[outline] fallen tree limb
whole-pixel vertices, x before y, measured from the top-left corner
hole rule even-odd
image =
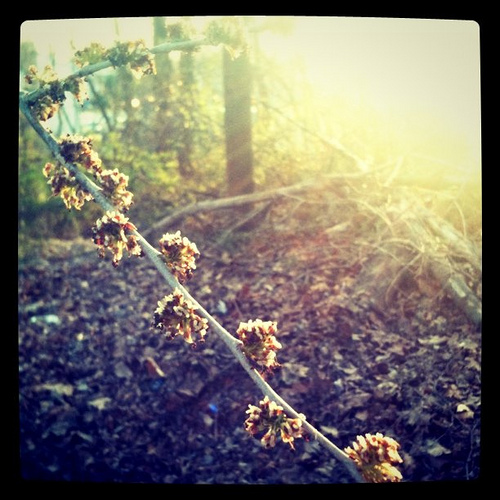
[[[287,187],[231,197],[199,202],[183,207],[164,217],[152,225],[143,232],[145,237],[157,230],[163,230],[168,227],[174,225],[187,216],[202,212],[207,212],[242,206],[271,200],[297,193],[317,185],[317,182],[306,182]]]
[[[428,266],[431,272],[440,283],[453,301],[466,315],[475,325],[480,325],[482,321],[482,305],[480,301],[468,286],[462,276],[457,272],[453,270],[447,258],[436,258],[429,260]]]
[[[427,209],[420,207],[419,209],[425,216],[425,220],[434,234],[449,245],[451,250],[469,263],[476,272],[481,272],[481,252],[473,243],[464,237],[449,223],[445,220],[441,219],[438,221],[436,217],[431,214]]]
[[[447,254],[433,249],[431,233],[424,227],[424,221],[428,224],[433,232],[437,232],[446,238],[445,243],[447,247],[453,250],[466,248],[469,246],[458,235],[454,229],[443,220],[437,221],[435,216],[426,212],[426,217],[411,217],[408,222],[407,227],[410,231],[409,236],[416,236],[432,250],[427,253],[426,266],[432,276],[436,278],[443,289],[454,302],[474,324],[480,325],[482,321],[482,306],[481,301],[470,288],[462,276],[452,263]],[[480,270],[480,262],[471,258],[472,254],[467,252],[468,261],[475,264],[476,270]]]
[[[356,288],[368,294],[373,307],[382,311],[395,302],[397,292],[410,293],[417,287],[421,293],[431,296],[439,291],[443,291],[475,326],[482,323],[482,305],[480,297],[475,293],[473,283],[469,286],[468,281],[477,281],[481,274],[481,264],[480,249],[456,230],[449,222],[424,207],[415,196],[405,200],[398,206],[392,205],[389,210],[372,206],[363,200],[358,200],[359,206],[364,207],[384,222],[386,227],[380,236],[373,252],[364,266],[356,281]],[[470,280],[464,276],[470,276]]]
[[[150,236],[154,231],[163,230],[168,227],[176,224],[185,217],[199,213],[220,210],[273,200],[293,195],[308,190],[318,188],[324,188],[326,184],[336,181],[362,179],[385,170],[389,167],[384,165],[383,167],[364,172],[332,174],[326,176],[322,176],[312,181],[307,181],[289,186],[272,189],[254,193],[219,199],[199,202],[183,207],[164,217],[152,225],[143,232],[144,236]]]

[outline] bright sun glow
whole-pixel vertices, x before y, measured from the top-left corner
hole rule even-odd
[[[419,154],[447,164],[452,164],[462,171],[480,172],[480,98],[479,25],[470,21],[427,20],[371,18],[294,17],[282,18],[292,26],[286,34],[263,30],[259,35],[259,49],[281,61],[293,62],[304,68],[310,81],[324,100],[321,112],[328,116],[328,128],[335,135],[358,122],[365,127],[368,120],[388,142],[394,144],[396,154]],[[70,73],[72,52],[96,40],[108,47],[115,39],[126,40],[144,39],[148,46],[152,45],[152,18],[120,18],[41,21],[28,21],[21,26],[22,41],[33,41],[39,54],[39,66],[49,63],[53,53],[57,72],[62,75]],[[266,22],[279,22],[278,18],[259,17],[249,20],[256,26],[264,26]],[[193,17],[193,24],[201,30],[210,17]]]
[[[353,109],[367,107],[374,108],[382,119],[392,120],[394,129],[408,128],[408,134],[419,134],[427,129],[430,134],[438,129],[452,141],[433,153],[438,155],[442,161],[457,163],[463,168],[478,168],[480,163],[480,90],[479,27],[475,22],[461,21],[363,18],[296,18],[294,35],[286,38],[267,33],[261,43],[279,57],[291,59],[304,58],[311,81],[326,96],[335,96],[337,101],[350,102]],[[335,120],[334,110],[331,117]]]

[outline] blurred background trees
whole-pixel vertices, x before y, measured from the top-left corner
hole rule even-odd
[[[254,191],[254,182],[265,183],[270,173],[264,163],[275,163],[273,148],[275,128],[263,106],[252,98],[251,81],[255,81],[260,90],[273,85],[263,68],[270,61],[257,58],[251,50],[237,56],[221,48],[214,50],[161,54],[156,56],[157,76],[139,81],[125,68],[101,72],[89,78],[89,101],[82,107],[69,101],[60,113],[51,121],[50,126],[56,135],[75,133],[90,135],[100,156],[107,168],[117,168],[130,176],[130,186],[135,195],[134,218],[147,225],[176,205],[203,199]],[[53,200],[40,172],[50,155],[21,118],[19,152],[19,222],[21,231],[35,238],[42,238],[54,233],[63,238],[75,237],[85,230],[95,213],[74,213],[61,210],[57,200]],[[196,33],[189,19],[173,23],[164,18],[153,18],[152,25],[154,44],[188,39]],[[37,51],[32,42],[24,42],[21,49],[21,79],[30,65],[37,65]],[[259,149],[258,160],[261,168],[255,171],[252,150]],[[252,144],[252,129],[258,119],[256,135]],[[57,72],[58,61],[53,57],[53,65]],[[30,86],[21,80],[23,89]],[[149,202],[140,203],[145,196]],[[292,150],[285,156],[293,157]]]
[[[296,18],[265,18],[240,19],[238,26],[244,33],[249,49],[241,55],[220,47],[156,55],[158,75],[137,80],[126,68],[105,70],[89,78],[89,100],[82,106],[69,100],[48,125],[55,134],[77,133],[90,136],[106,168],[116,168],[128,175],[135,202],[129,215],[144,229],[176,207],[199,201],[289,185],[323,174],[354,171],[352,161],[342,153],[342,147],[373,166],[396,163],[403,157],[397,180],[419,189],[423,197],[431,197],[434,190],[441,189],[450,194],[446,202],[440,197],[429,202],[434,209],[441,202],[458,227],[471,222],[479,228],[479,167],[464,172],[448,158],[442,158],[444,130],[417,116],[387,116],[364,98],[347,100],[333,92],[327,99],[307,73],[304,62],[299,56],[279,61],[266,48],[265,37],[271,33],[286,45],[295,28]],[[59,200],[50,198],[50,190],[41,171],[50,154],[21,117],[19,132],[19,229],[21,238],[32,238],[88,236],[88,229],[99,211],[93,208],[77,213],[64,210]],[[150,28],[154,44],[191,38],[199,34],[190,18],[175,19],[151,18]],[[37,46],[26,40],[21,47],[21,87],[30,89],[22,78],[31,64],[38,65]],[[461,143],[454,142],[454,157],[463,158]],[[51,62],[56,70],[68,61],[59,61],[53,54]],[[450,210],[451,197],[460,210]]]

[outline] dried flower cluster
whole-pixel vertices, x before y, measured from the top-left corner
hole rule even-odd
[[[31,108],[37,118],[41,121],[45,121],[52,117],[59,109],[63,104],[66,98],[65,92],[71,92],[77,98],[78,102],[82,103],[84,98],[88,98],[85,88],[85,84],[83,78],[70,77],[63,81],[59,80],[57,75],[51,66],[47,64],[42,73],[39,73],[36,67],[32,65],[25,76],[25,81],[29,84],[37,84],[39,89],[44,88],[48,91],[34,103]]]
[[[128,176],[120,172],[116,169],[102,171],[98,177],[99,182],[102,188],[104,193],[115,207],[119,208],[123,211],[128,211],[133,202],[133,193],[127,190],[128,184]]]
[[[193,273],[196,268],[196,259],[200,254],[196,244],[192,242],[186,237],[182,237],[179,230],[175,234],[165,233],[159,241],[160,250],[168,267],[175,277],[182,283],[191,278]]]
[[[66,99],[65,92],[70,92],[75,96],[79,103],[83,103],[84,98],[88,99],[84,78],[70,76],[63,80],[59,78],[51,66],[47,65],[41,74],[33,64],[25,76],[26,83],[38,85],[38,89],[44,89],[44,94],[31,105],[31,109],[40,121],[45,121],[54,116]],[[133,42],[117,42],[113,48],[105,49],[100,43],[93,43],[88,47],[75,53],[74,61],[77,66],[82,67],[108,59],[114,67],[129,65],[135,76],[139,78],[145,75],[156,74],[154,55],[149,52],[143,40]]]
[[[208,321],[196,313],[197,306],[190,301],[186,299],[180,290],[176,288],[172,294],[166,296],[158,302],[158,306],[154,313],[153,326],[161,330],[169,339],[173,339],[178,335],[182,336],[187,343],[196,346],[196,337],[199,337],[199,341],[203,342],[208,329]]]
[[[265,432],[260,439],[262,444],[266,448],[270,448],[275,446],[279,434],[282,441],[289,444],[294,450],[294,439],[303,437],[305,432],[302,426],[302,420],[299,418],[288,418],[284,412],[283,408],[266,396],[259,402],[259,406],[249,405],[246,413],[249,415],[244,424],[245,430],[253,436],[262,432]]]
[[[222,44],[234,60],[236,58],[247,49],[248,43],[246,39],[245,30],[240,18],[228,18],[215,19],[208,24],[204,31],[205,36],[210,43],[214,45]]]
[[[98,219],[92,229],[93,233],[93,240],[99,247],[98,251],[100,257],[104,257],[107,248],[113,255],[112,265],[116,268],[123,255],[124,249],[131,255],[140,256],[144,255],[135,235],[129,233],[137,228],[121,213],[114,211],[109,211],[102,217]]]
[[[86,79],[70,76],[64,80],[63,85],[64,91],[67,91],[73,94],[74,96],[81,105],[83,105],[84,101],[88,101],[89,97],[87,91]]]
[[[236,332],[238,337],[242,342],[241,348],[245,355],[258,367],[262,370],[262,373],[269,372],[280,366],[276,359],[276,352],[283,346],[277,340],[275,336],[277,332],[277,322],[257,320],[245,323],[241,322]]]
[[[148,51],[143,40],[139,40],[134,42],[116,42],[114,47],[107,49],[99,43],[91,43],[89,47],[83,49],[76,52],[74,60],[77,66],[82,67],[105,60],[109,60],[114,67],[124,66],[130,63],[130,68],[137,77],[150,74],[156,74],[156,68],[153,54]]]
[[[367,481],[376,483],[389,482],[398,482],[402,480],[402,476],[400,472],[394,465],[403,462],[398,452],[400,446],[398,442],[391,438],[384,436],[380,433],[373,435],[369,433],[364,436],[358,435],[356,440],[351,447],[349,447],[344,450],[348,455],[357,465],[362,475]]]
[[[106,49],[103,45],[97,42],[91,42],[89,46],[75,52],[73,60],[76,66],[80,68],[103,61],[105,59],[104,54],[105,56]]]
[[[128,177],[117,170],[103,170],[101,160],[93,148],[90,138],[68,134],[59,143],[61,154],[67,163],[82,165],[92,175],[102,189],[103,193],[118,210],[127,211],[132,204],[133,194],[127,190],[128,184]],[[52,186],[53,196],[61,195],[68,210],[73,207],[80,209],[84,202],[92,199],[91,195],[79,187],[75,177],[59,162],[55,165],[49,163],[45,165],[44,174],[49,179],[48,183]]]
[[[60,195],[65,205],[69,209],[73,208],[80,210],[84,203],[93,199],[92,195],[81,187],[80,183],[75,178],[73,174],[65,167],[59,163],[55,165],[51,163],[46,163],[43,170],[44,176],[48,178],[48,183],[51,187],[53,195],[56,196]]]
[[[143,75],[156,74],[156,69],[154,57],[146,48],[144,41],[139,40],[134,42],[117,42],[115,46],[107,50],[106,53],[105,58],[110,60],[110,61],[114,67],[123,66],[130,63],[130,68],[137,77],[142,77]]]
[[[101,161],[98,155],[92,147],[92,143],[90,138],[69,134],[60,141],[60,145],[61,153],[67,162],[81,164],[88,172],[92,174],[102,189],[104,194],[116,208],[126,212],[133,203],[133,194],[127,190],[129,177],[119,172],[117,169],[111,170],[103,170]]]
[[[102,163],[97,153],[93,150],[91,138],[75,135],[67,134],[59,143],[61,154],[68,163],[76,163],[82,165],[86,170],[97,178],[102,171]]]

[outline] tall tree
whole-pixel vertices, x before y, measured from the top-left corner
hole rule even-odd
[[[196,107],[195,72],[193,52],[181,52],[177,73],[168,54],[156,55],[157,62],[158,84],[160,88],[157,94],[162,96],[160,100],[164,113],[161,119],[163,124],[158,128],[163,131],[164,142],[163,147],[174,150],[178,159],[179,172],[182,177],[188,177],[193,174],[194,168],[191,158],[193,152],[194,136],[193,138],[192,116]],[[169,41],[180,41],[189,39],[192,34],[192,28],[189,19],[185,19],[180,22],[168,23],[166,18],[154,18],[154,41],[155,45]],[[171,85],[174,72],[177,76],[176,85]]]
[[[224,49],[223,69],[225,112],[226,162],[226,170],[228,194],[232,196],[254,192],[252,137],[251,108],[251,67],[248,52],[244,52],[238,57],[234,58]]]
[[[177,148],[177,156],[180,176],[187,177],[194,173],[194,167],[191,160],[194,142],[192,120],[193,112],[196,106],[196,98],[194,86],[195,82],[194,73],[194,58],[192,52],[182,52],[180,57],[179,66],[180,75],[183,91],[183,97],[178,107],[179,137]]]

